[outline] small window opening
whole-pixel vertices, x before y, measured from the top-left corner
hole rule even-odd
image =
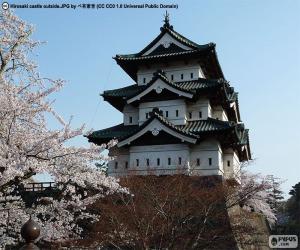
[[[165,116],[168,117],[168,111],[165,111]]]
[[[181,165],[182,163],[182,158],[180,156],[178,159],[178,164]]]
[[[171,80],[174,80],[174,75],[172,74],[171,76]]]
[[[189,119],[192,119],[192,112],[189,112]]]
[[[128,161],[126,161],[125,163],[125,167],[127,170],[128,166]]]
[[[197,158],[197,166],[200,166],[200,160],[201,159]]]
[[[139,159],[136,159],[136,165],[138,168],[139,164]]]
[[[180,116],[179,115],[179,110],[176,110],[176,117]]]
[[[230,165],[230,160],[227,161],[227,166],[230,167],[231,163]]]
[[[168,158],[168,165],[171,165],[171,158]]]
[[[193,75],[194,76],[192,72],[190,75],[191,79],[193,79]]]
[[[118,167],[118,162],[115,162],[115,169],[119,168]]]
[[[143,78],[143,83],[146,83],[146,78]]]
[[[129,118],[129,123],[131,124],[133,121],[133,119],[131,115]]]
[[[160,166],[160,158],[157,158],[157,166]]]
[[[184,76],[185,75],[181,74],[181,78],[183,81]]]
[[[199,111],[199,118],[202,118],[202,113],[203,112]]]
[[[146,119],[150,118],[149,117],[149,113],[147,111],[146,115]]]
[[[212,163],[212,158],[209,158],[209,164],[211,167]]]
[[[150,165],[150,161],[147,157],[146,161],[146,165],[149,166]]]

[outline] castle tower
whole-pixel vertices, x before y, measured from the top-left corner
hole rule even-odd
[[[114,58],[123,70],[136,82],[128,87],[104,91],[103,98],[123,114],[123,120],[121,124],[94,132],[88,136],[89,141],[100,145],[112,139],[118,139],[117,145],[108,153],[116,158],[108,164],[108,174],[113,176],[136,175],[166,175],[180,173],[205,176],[214,175],[238,179],[241,162],[251,160],[248,131],[241,122],[238,100],[238,95],[225,79],[217,57],[214,43],[200,45],[191,41],[175,31],[170,24],[168,15],[166,15],[163,26],[160,30],[160,34],[142,50],[136,54],[118,55]]]

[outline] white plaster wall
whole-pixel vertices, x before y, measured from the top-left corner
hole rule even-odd
[[[138,70],[137,75],[137,81],[138,85],[143,85],[148,83],[153,77],[153,73],[154,73],[158,70],[163,70],[166,74],[167,78],[172,81],[176,82],[183,81],[195,80],[199,78],[199,77],[204,78],[205,78],[200,66],[197,62],[192,62],[188,64],[181,62],[182,63],[178,63],[171,65],[165,66],[167,65],[155,64],[151,65],[151,68],[142,68]],[[191,73],[193,73],[193,78],[191,78]],[[181,79],[181,74],[183,74],[183,79]],[[173,75],[173,80],[172,80],[171,75]]]
[[[127,148],[119,148],[115,147],[110,149],[109,155],[114,157],[114,159],[108,163],[108,174],[113,175],[113,173],[120,172],[125,172],[128,170],[124,167],[126,166],[126,162],[128,162],[128,168],[129,166],[129,149]],[[118,162],[118,166],[119,167],[115,168],[115,163]]]
[[[216,119],[218,119],[224,121],[228,121],[228,118],[225,110],[224,110],[222,106],[214,106],[212,110],[212,117]]]
[[[124,125],[136,125],[138,124],[139,116],[139,109],[130,105],[125,105],[125,106],[123,110],[123,121]],[[132,117],[132,123],[130,123],[130,117]]]
[[[214,140],[206,140],[197,145],[194,145],[190,147],[190,167],[192,171],[193,172],[197,174],[209,175],[214,174],[223,174],[224,170],[223,167],[223,163],[222,150],[220,145],[218,141]],[[209,163],[209,158],[213,159],[212,160],[212,164],[210,166]],[[197,159],[200,159],[200,166],[197,165]]]
[[[186,123],[186,105],[185,101],[181,99],[176,99],[178,100],[161,101],[153,102],[145,102],[140,104],[139,107],[139,122],[138,122],[140,125],[146,121],[146,113],[152,112],[153,108],[154,108],[158,107],[162,112],[163,110],[163,116],[165,117],[174,124],[177,125],[182,125]],[[176,117],[176,110],[178,110],[178,117]],[[166,117],[166,111],[168,111],[168,117]]]
[[[191,120],[191,121],[196,120],[205,120],[209,117],[211,117],[211,108],[209,100],[206,98],[201,98],[194,102],[187,102],[187,112],[186,116],[187,120]],[[190,112],[192,113],[192,117],[191,119],[189,118],[189,114]],[[199,113],[200,111],[202,114],[202,118],[200,118]]]
[[[226,178],[232,178],[239,179],[240,175],[240,164],[238,156],[233,150],[234,149],[230,148],[225,150],[224,149],[223,159],[223,163],[225,175]],[[227,165],[229,160],[230,164],[230,166]]]
[[[189,149],[188,145],[184,144],[169,144],[165,145],[160,145],[138,146],[134,146],[130,147],[130,169],[139,171],[140,169],[145,171],[151,169],[168,169],[175,170],[181,167],[186,167],[189,161]],[[151,165],[147,168],[146,159],[149,159]],[[181,165],[179,165],[178,159],[180,156],[182,161]],[[171,158],[171,165],[168,165],[168,158]],[[136,166],[136,159],[139,159],[139,166]],[[160,160],[160,166],[157,165],[157,161],[158,157]]]

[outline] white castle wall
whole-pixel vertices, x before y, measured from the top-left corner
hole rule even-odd
[[[230,148],[225,150],[224,149],[223,160],[223,166],[226,178],[238,178],[240,174],[240,164],[238,156],[233,150],[234,149]]]
[[[224,172],[223,167],[223,163],[222,150],[220,145],[218,141],[214,140],[207,140],[200,143],[201,144],[191,146],[190,153],[190,166],[193,174],[210,175],[223,175]]]
[[[208,139],[196,145],[180,144],[153,145],[141,146],[132,146],[128,148],[116,148],[110,150],[110,155],[116,155],[115,159],[108,164],[109,169],[108,174],[114,176],[119,176],[131,174],[136,175],[140,175],[155,174],[160,175],[182,173],[182,172],[191,174],[204,176],[209,175],[221,175],[227,178],[234,178],[239,180],[239,175],[240,165],[238,155],[231,149],[222,150],[220,143],[216,140],[212,139]],[[179,158],[181,158],[181,163],[179,162]],[[159,159],[159,163],[158,165],[157,159]],[[149,161],[149,167],[147,164]]]
[[[201,97],[203,98],[199,98],[196,102],[187,102],[187,109],[186,118],[189,120],[205,120],[212,115],[212,112],[209,100],[207,98]],[[190,114],[189,114],[190,112],[192,116],[190,119]],[[199,113],[199,112],[201,112],[201,118]]]
[[[123,121],[124,125],[137,125],[139,122],[139,109],[130,105],[125,105],[124,109],[123,110]],[[132,118],[132,122],[129,121],[131,121]],[[131,116],[131,119],[130,118]]]
[[[139,107],[139,124],[140,124],[144,123],[147,119],[146,120],[147,113],[151,112],[154,108],[159,108],[162,112],[163,110],[163,116],[165,117],[175,125],[182,125],[186,123],[186,105],[185,101],[181,99],[176,99],[178,100],[161,101],[153,102],[145,102],[140,104]],[[176,110],[178,110],[178,116],[176,116]],[[166,117],[166,112],[168,112],[168,117]]]
[[[137,81],[138,85],[144,85],[151,81],[153,77],[153,74],[158,70],[162,70],[165,72],[168,79],[175,82],[184,81],[195,80],[199,78],[205,78],[200,66],[197,62],[190,62],[189,64],[185,64],[181,62],[176,63],[175,61],[175,63],[167,65],[167,66],[163,64],[153,64],[152,63],[151,68],[140,68],[137,73]]]
[[[214,106],[212,112],[212,116],[213,118],[218,119],[224,121],[228,121],[228,118],[226,113],[222,106]]]

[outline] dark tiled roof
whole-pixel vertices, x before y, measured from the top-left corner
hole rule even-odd
[[[180,125],[176,127],[180,128],[183,131],[188,131],[194,134],[198,134],[204,132],[208,132],[226,130],[231,128],[235,126],[230,122],[221,121],[216,119],[210,118],[209,118],[206,120],[189,121],[185,124],[187,125]]]
[[[116,55],[116,60],[135,60],[150,59],[158,57],[174,56],[178,55],[189,54],[209,49],[215,47],[215,43],[204,44],[206,45],[200,45],[188,39],[182,35],[175,31],[174,31],[172,26],[164,26],[160,28],[162,29],[159,35],[142,50],[138,53],[134,54]],[[176,45],[171,44],[168,48],[166,48],[159,46],[153,51],[148,55],[142,55],[146,52],[156,44],[166,33],[167,33],[176,40],[185,45],[191,48],[191,50],[184,50]]]
[[[145,85],[141,86],[137,85],[138,84],[134,84],[129,86],[117,89],[109,90],[104,91],[102,95],[103,96],[120,97],[126,97],[133,96],[142,90],[143,90],[147,87]]]
[[[141,126],[135,125],[129,125],[125,126],[124,124],[120,124],[116,126],[101,130],[93,132],[92,134],[88,136],[89,140],[98,143],[103,143],[113,139],[123,140],[131,136],[141,130],[149,124],[155,118],[162,122],[165,125],[179,133],[183,134],[190,137],[198,138],[198,135],[204,132],[210,132],[221,131],[229,129],[235,126],[229,122],[220,121],[215,119],[209,118],[206,120],[190,121],[185,125],[175,125],[165,118],[159,114],[153,111],[152,117]]]
[[[101,95],[103,96],[118,97],[123,97],[127,99],[136,95],[144,90],[159,77],[165,81],[165,82],[174,87],[180,90],[187,91],[194,91],[208,88],[212,88],[217,86],[221,86],[224,81],[225,83],[225,80],[221,79],[208,79],[200,78],[196,80],[177,82],[173,82],[169,80],[163,74],[159,73],[158,72],[158,77],[154,77],[147,85],[140,85],[134,84],[127,87],[111,90],[103,91],[105,92]]]
[[[125,126],[123,123],[112,127],[96,131],[93,132],[89,135],[86,137],[90,140],[88,141],[94,142],[98,144],[105,143],[113,139],[117,139],[119,140],[121,138],[126,137],[139,129],[139,125],[135,125]]]

